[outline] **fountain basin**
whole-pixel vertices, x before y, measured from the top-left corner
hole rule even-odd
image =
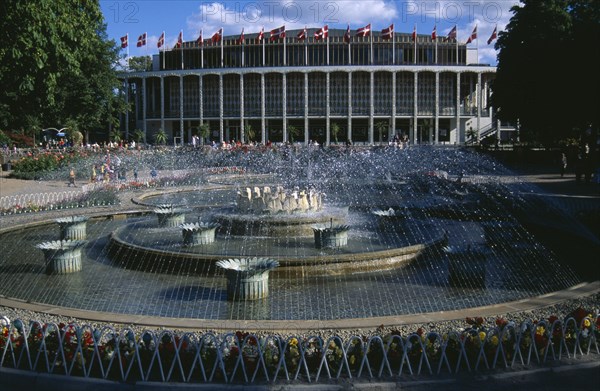
[[[158,219],[158,226],[162,228],[167,228],[178,227],[185,223],[185,215],[190,209],[181,208],[167,205],[161,205],[160,207],[155,209],[154,212]]]
[[[485,287],[486,274],[487,270],[487,253],[486,249],[478,247],[468,247],[464,248],[456,246],[456,247],[448,246],[443,248],[448,258],[448,280],[450,285],[457,287],[472,287],[481,288]]]
[[[219,226],[219,224],[213,223],[195,223],[191,224],[181,224],[183,239],[183,246],[189,247],[189,246],[210,244],[215,242],[216,230]]]
[[[269,271],[279,266],[278,262],[274,260],[266,258],[258,258],[253,258],[231,259],[218,261],[216,265],[225,270],[225,274],[227,279],[227,292],[228,300],[233,301],[256,300],[266,298],[269,292],[269,287],[268,283],[269,275]]]
[[[57,219],[54,221],[60,226],[60,240],[85,240],[87,237],[87,222],[90,218],[86,216],[70,216]]]
[[[334,226],[333,225],[329,226],[313,226],[312,228],[314,232],[315,247],[319,249],[322,248],[336,248],[340,247],[347,246],[348,242],[348,236],[349,226],[345,225],[338,225]]]
[[[46,274],[66,274],[78,272],[82,269],[81,256],[82,258],[81,249],[88,243],[85,241],[74,241],[70,240],[64,241],[59,241],[44,242],[36,246],[36,247],[42,250],[44,254],[46,265]]]

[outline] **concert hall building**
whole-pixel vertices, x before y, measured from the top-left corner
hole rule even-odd
[[[355,144],[373,144],[386,143],[396,135],[407,137],[413,144],[463,144],[469,139],[495,132],[489,105],[490,83],[495,77],[496,67],[479,64],[465,44],[439,37],[433,42],[431,35],[416,35],[416,45],[411,33],[394,33],[392,39],[385,39],[378,30],[366,37],[357,37],[353,30],[348,44],[345,29],[329,30],[328,39],[315,39],[316,29],[307,29],[306,39],[300,40],[296,37],[303,30],[287,31],[284,39],[269,39],[267,32],[260,41],[257,34],[247,34],[240,43],[240,35],[219,37],[217,41],[211,40],[184,42],[182,47],[161,51],[154,56],[152,70],[143,72],[124,72],[120,76],[128,92],[126,96],[132,110],[123,116],[122,130],[128,139],[136,128],[142,130],[150,143],[160,128],[167,133],[170,143],[189,143],[201,124],[208,123],[210,130],[209,139],[214,141],[247,140],[246,133],[254,133],[253,142],[307,142],[315,140],[322,144],[344,143],[348,140]]]

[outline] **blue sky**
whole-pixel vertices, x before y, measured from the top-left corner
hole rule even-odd
[[[478,47],[480,62],[496,65],[496,52],[492,44],[488,45],[487,41],[496,25],[499,31],[505,27],[511,16],[510,9],[518,0],[473,0],[441,1],[421,0],[285,0],[227,1],[161,0],[99,0],[104,15],[109,37],[119,42],[120,37],[129,34],[129,56],[150,55],[158,52],[156,42],[164,29],[166,36],[166,43],[169,48],[174,45],[181,30],[185,41],[196,40],[202,28],[205,40],[223,26],[225,35],[239,35],[243,27],[246,34],[258,32],[263,25],[266,31],[285,25],[288,30],[301,28],[305,26],[319,28],[326,24],[331,28],[345,29],[348,23],[353,30],[371,23],[374,31],[380,30],[394,23],[396,32],[412,33],[414,25],[419,34],[430,34],[436,24],[438,36],[444,36],[457,24],[459,42],[465,42],[477,24],[478,39],[468,46],[472,48]],[[137,37],[145,31],[148,35],[147,46],[136,48]]]

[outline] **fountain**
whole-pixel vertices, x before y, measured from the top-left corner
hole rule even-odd
[[[60,228],[60,240],[85,240],[87,237],[87,222],[90,218],[86,216],[70,216],[68,217],[63,217],[55,220]]]
[[[227,294],[228,300],[236,300],[240,301],[249,300],[256,300],[266,298],[269,292],[269,272],[280,264],[277,261],[265,258],[253,258],[249,259],[233,259],[218,261],[216,265],[225,270],[227,281]]]
[[[42,254],[28,249],[53,239],[54,221],[0,228],[0,295],[54,306],[138,316],[207,319],[323,320],[395,316],[490,305],[517,300],[573,286],[583,280],[569,265],[569,258],[561,258],[528,229],[527,220],[531,210],[542,210],[527,196],[529,188],[514,179],[503,166],[485,156],[458,148],[413,148],[406,150],[355,149],[350,153],[334,150],[285,150],[250,153],[215,152],[161,157],[147,166],[160,166],[160,158],[180,171],[193,167],[216,167],[199,173],[198,179],[183,186],[134,192],[135,206],[87,216],[87,247],[79,246],[81,272],[67,278],[54,275],[66,267],[49,265],[50,276],[40,269]],[[255,287],[232,293],[221,265],[228,260],[250,260],[266,259],[279,265],[268,272],[268,290]],[[56,255],[44,255],[48,262]]]
[[[330,224],[330,226],[313,226],[315,245],[316,249],[327,248],[336,248],[340,247],[347,246],[348,242],[348,232],[350,227],[346,225],[336,225]]]
[[[215,241],[216,231],[220,224],[212,223],[204,223],[200,222],[200,223],[183,224],[181,225],[183,237],[183,246],[190,246],[211,244]]]
[[[85,241],[75,240],[57,241],[45,242],[37,245],[36,247],[42,250],[44,254],[46,265],[46,274],[68,274],[81,271],[82,267],[81,257],[82,259],[81,249],[88,243]]]
[[[178,207],[174,205],[167,204],[158,206],[159,207],[153,210],[158,219],[158,226],[164,228],[177,227],[185,223],[185,214],[190,211],[187,209]]]

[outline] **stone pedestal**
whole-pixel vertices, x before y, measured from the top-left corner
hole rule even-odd
[[[227,280],[227,290],[228,300],[236,301],[249,300],[256,300],[266,298],[269,292],[268,281],[269,275],[269,271],[279,265],[278,261],[264,258],[253,258],[249,259],[232,259],[219,261],[215,264],[224,269]]]
[[[348,242],[348,235],[349,227],[345,225],[340,225],[338,226],[332,226],[328,227],[316,226],[313,227],[314,234],[315,246],[317,249],[324,248],[336,248],[346,246]]]
[[[186,247],[198,245],[204,245],[214,243],[216,235],[216,230],[219,226],[219,224],[213,223],[195,223],[193,224],[185,224],[181,225],[183,238],[183,246]]]
[[[37,245],[44,253],[47,274],[68,274],[80,271],[82,268],[82,247],[86,245],[87,242],[83,241],[59,241],[47,242]]]
[[[85,240],[87,237],[87,222],[89,218],[85,216],[74,216],[70,217],[60,218],[54,221],[60,226],[60,240]]]

